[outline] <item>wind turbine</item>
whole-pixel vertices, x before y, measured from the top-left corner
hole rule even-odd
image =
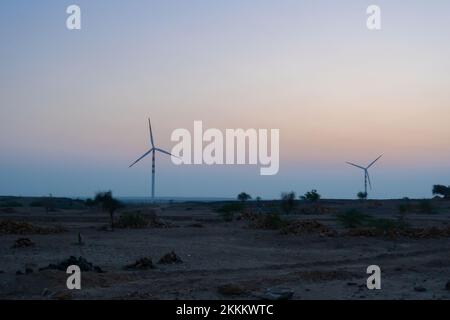
[[[151,148],[143,155],[131,164],[129,167],[130,168],[151,153],[152,155],[152,190],[151,192],[152,202],[154,202],[155,194],[155,154],[156,152],[160,152],[174,157],[179,158],[164,150],[159,148],[155,147],[154,142],[152,131],[151,123],[149,118],[148,120],[149,124],[149,128],[150,138]]]
[[[367,181],[369,184],[371,190],[372,188],[370,177],[368,170],[370,167],[382,157],[382,155],[381,155],[373,161],[366,167],[361,166],[350,162],[345,162],[348,164],[361,169],[364,170],[364,187],[365,193],[367,196]]]

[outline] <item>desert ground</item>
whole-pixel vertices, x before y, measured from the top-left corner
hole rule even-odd
[[[96,207],[83,207],[80,203],[50,210],[19,200],[23,204],[9,209],[6,204],[0,210],[0,299],[273,299],[285,298],[296,299],[450,299],[450,201],[432,199],[424,206],[419,200],[321,200],[315,204],[299,200],[289,212],[281,211],[279,217],[283,222],[259,219],[281,206],[278,202],[252,201],[244,204],[226,217],[219,212],[227,203],[169,203],[154,205],[132,205],[115,212],[117,222],[123,214],[140,214],[149,224],[134,226],[109,228],[109,214]],[[68,290],[66,286],[67,275],[64,269],[44,268],[52,264],[57,265],[72,256],[81,257],[99,268],[82,272],[82,290]],[[408,231],[398,231],[397,227],[363,226],[348,228],[337,217],[351,208],[375,218],[406,222]],[[378,265],[381,269],[381,290],[369,290],[366,285],[367,275],[366,270],[369,265]],[[173,251],[175,255],[165,263],[159,263],[160,258]]]

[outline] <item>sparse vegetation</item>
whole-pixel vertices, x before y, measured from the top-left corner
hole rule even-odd
[[[421,199],[418,205],[418,208],[421,213],[429,214],[433,214],[436,213],[436,210],[431,201],[427,199],[423,199],[422,201]]]
[[[271,213],[259,214],[255,220],[253,222],[252,227],[260,229],[277,230],[281,229],[287,226],[288,222],[286,220],[282,219],[278,212],[273,212]]]
[[[242,203],[232,202],[234,203],[229,203],[224,205],[218,209],[217,210],[217,211],[225,222],[229,222],[233,221],[234,217],[235,214],[243,210],[243,206]]]
[[[338,214],[337,216],[337,220],[346,228],[355,228],[360,227],[366,224],[370,216],[363,213],[356,209],[351,209],[343,213]]]
[[[374,218],[370,219],[367,219],[367,224],[366,222],[367,227],[370,227],[380,231],[386,233],[392,230],[397,230],[402,229],[406,227],[406,223],[404,221],[392,219],[382,218],[372,219]]]
[[[16,208],[24,206],[20,202],[13,200],[7,200],[5,201],[0,202],[0,207],[5,208]]]
[[[295,192],[291,191],[292,192],[282,193],[281,196],[281,206],[282,210],[286,213],[290,213],[294,208],[295,206],[295,200],[296,196]]]
[[[130,212],[126,213],[122,213],[116,224],[116,227],[120,228],[129,229],[138,229],[147,227],[149,225],[149,221],[148,220],[144,215],[137,212],[135,213]]]
[[[413,208],[410,203],[405,203],[398,205],[398,207],[397,207],[400,214],[405,214],[412,211],[413,209]]]
[[[317,190],[314,189],[310,191],[305,193],[305,195],[301,196],[300,199],[305,201],[316,202],[319,200],[320,200],[321,196],[317,191]]]

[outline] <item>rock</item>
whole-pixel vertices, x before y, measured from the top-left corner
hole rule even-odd
[[[172,252],[166,254],[159,260],[158,264],[178,264],[183,262],[180,257],[177,256],[174,251],[170,251]]]
[[[294,293],[292,290],[288,289],[267,289],[266,292],[260,297],[264,300],[270,300],[274,301],[285,300],[289,300],[293,297]]]
[[[24,275],[24,274],[21,270],[17,270],[16,273],[16,275]]]
[[[16,240],[15,243],[12,248],[18,248],[31,247],[35,245],[29,238],[20,238]]]
[[[99,273],[104,273],[104,271],[98,266],[96,266],[86,260],[85,258],[81,257],[77,258],[73,256],[70,257],[70,258],[61,262],[57,264],[50,264],[46,267],[38,269],[40,270],[38,271],[47,270],[58,270],[63,271],[65,272],[69,266],[73,265],[77,265],[80,269],[80,270],[85,272],[90,271],[96,272]]]
[[[30,274],[34,272],[32,268],[26,268],[25,270],[25,274]]]
[[[154,269],[155,267],[150,257],[145,257],[136,261],[135,263],[125,266],[125,269],[129,269],[142,270]]]
[[[419,292],[425,292],[427,291],[426,288],[420,286],[416,286],[415,288],[414,286],[414,291]]]
[[[446,284],[445,289],[446,287],[446,290],[450,291],[450,282],[449,280]]]
[[[52,293],[51,292],[48,288],[44,288],[44,290],[42,292],[42,296],[48,296]]]
[[[218,293],[222,294],[223,295],[228,296],[241,295],[246,293],[247,291],[240,286],[236,284],[227,284],[218,287]]]
[[[84,242],[81,234],[79,231],[78,236],[78,240],[77,245],[82,246],[84,246]]]

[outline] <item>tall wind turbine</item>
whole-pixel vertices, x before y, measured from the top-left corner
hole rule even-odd
[[[367,184],[368,182],[371,190],[372,188],[370,177],[368,170],[370,167],[382,157],[382,155],[381,155],[373,161],[366,167],[361,166],[350,162],[345,162],[348,164],[361,169],[364,171],[364,187],[365,193],[367,196]]]
[[[154,201],[155,195],[155,154],[156,152],[160,152],[174,157],[179,158],[162,149],[155,147],[154,142],[152,131],[151,123],[150,118],[148,119],[149,125],[150,139],[151,147],[147,152],[131,164],[129,167],[130,168],[151,153],[152,155],[152,188],[151,193],[152,201]]]

